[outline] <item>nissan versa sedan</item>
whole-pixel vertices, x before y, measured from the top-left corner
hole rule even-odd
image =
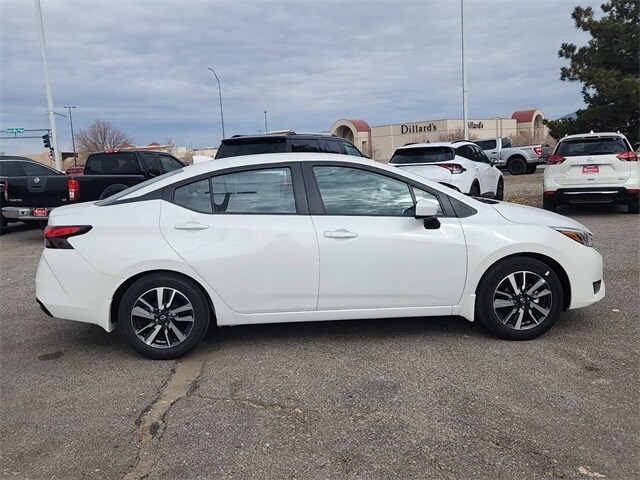
[[[43,310],[51,316],[99,325],[109,332],[117,327],[134,350],[151,359],[172,359],[186,354],[201,341],[210,323],[222,326],[284,322],[440,316],[460,316],[479,323],[501,339],[526,340],[540,336],[554,324],[563,310],[584,307],[605,297],[602,258],[592,245],[592,232],[576,221],[544,210],[492,200],[474,198],[396,167],[344,155],[283,153],[237,157],[198,164],[171,172],[100,201],[61,207],[52,212],[45,233],[45,245],[36,276],[36,297]]]

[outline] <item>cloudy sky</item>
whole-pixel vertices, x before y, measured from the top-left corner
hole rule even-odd
[[[67,115],[64,105],[71,105],[75,132],[88,126],[97,119],[109,121],[140,145],[171,140],[174,144],[194,148],[218,145],[222,134],[217,82],[208,67],[212,67],[220,77],[226,136],[264,132],[266,111],[269,130],[327,131],[338,118],[361,118],[372,126],[462,117],[460,0],[311,1],[123,1],[41,0],[49,69],[55,110]],[[465,0],[465,37],[467,56],[469,118],[509,117],[517,110],[540,107],[548,118],[556,118],[582,107],[581,85],[559,81],[559,68],[567,63],[556,56],[562,42],[587,43],[588,35],[576,29],[570,15],[576,5],[599,7],[603,0],[515,0],[507,1]],[[16,127],[29,129],[50,128],[35,5],[33,0],[0,0],[0,131]],[[12,155],[42,151],[42,139],[23,139],[0,140],[0,150]],[[69,118],[56,117],[61,149],[71,150]]]

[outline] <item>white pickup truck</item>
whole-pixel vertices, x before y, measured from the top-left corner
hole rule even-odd
[[[498,159],[496,166],[500,168],[506,168],[510,174],[517,175],[535,173],[537,165],[546,163],[551,153],[549,146],[540,144],[514,147],[509,139],[505,137],[497,137],[497,138],[478,140],[474,141],[485,153],[490,159]]]

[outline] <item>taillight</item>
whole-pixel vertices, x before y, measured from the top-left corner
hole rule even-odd
[[[621,153],[615,156],[619,159],[625,161],[638,161],[638,157],[635,152],[631,151],[626,151],[628,152]]]
[[[557,155],[553,155],[549,157],[547,163],[550,165],[559,164],[563,163],[566,159],[567,158]]]
[[[45,247],[47,248],[62,249],[73,249],[73,246],[68,242],[68,238],[86,233],[93,228],[89,225],[81,225],[79,226],[47,226],[44,231]]]
[[[541,156],[542,154],[542,147],[535,147],[534,146],[533,151],[536,154],[534,155]]]
[[[462,165],[454,163],[442,163],[436,165],[447,169],[451,171],[452,174],[460,174],[466,171],[466,170]]]
[[[8,186],[8,181],[4,181],[4,198],[7,203],[9,201]]]
[[[75,179],[71,178],[73,179],[69,179],[68,184],[68,191],[69,201],[73,202],[78,200],[80,196],[80,186],[79,182]]]

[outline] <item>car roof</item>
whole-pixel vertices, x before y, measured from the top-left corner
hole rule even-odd
[[[331,133],[319,133],[297,132],[290,130],[285,131],[280,131],[268,132],[264,134],[254,135],[235,135],[231,137],[223,139],[222,142],[229,142],[245,140],[258,139],[263,140],[268,139],[272,139],[308,137],[333,138],[343,140],[348,140]]]
[[[17,160],[26,161],[34,163],[40,163],[30,158],[21,156],[0,156],[0,161],[10,161]]]
[[[586,133],[567,135],[559,140],[561,141],[574,139],[589,138],[611,137],[624,138],[626,139],[625,135],[624,135],[619,132],[596,132],[590,131],[592,132]]]
[[[474,142],[462,140],[457,141],[449,142],[441,142],[419,143],[410,143],[398,148],[397,150],[413,148],[445,147],[443,146],[454,148],[463,145],[476,145]]]

